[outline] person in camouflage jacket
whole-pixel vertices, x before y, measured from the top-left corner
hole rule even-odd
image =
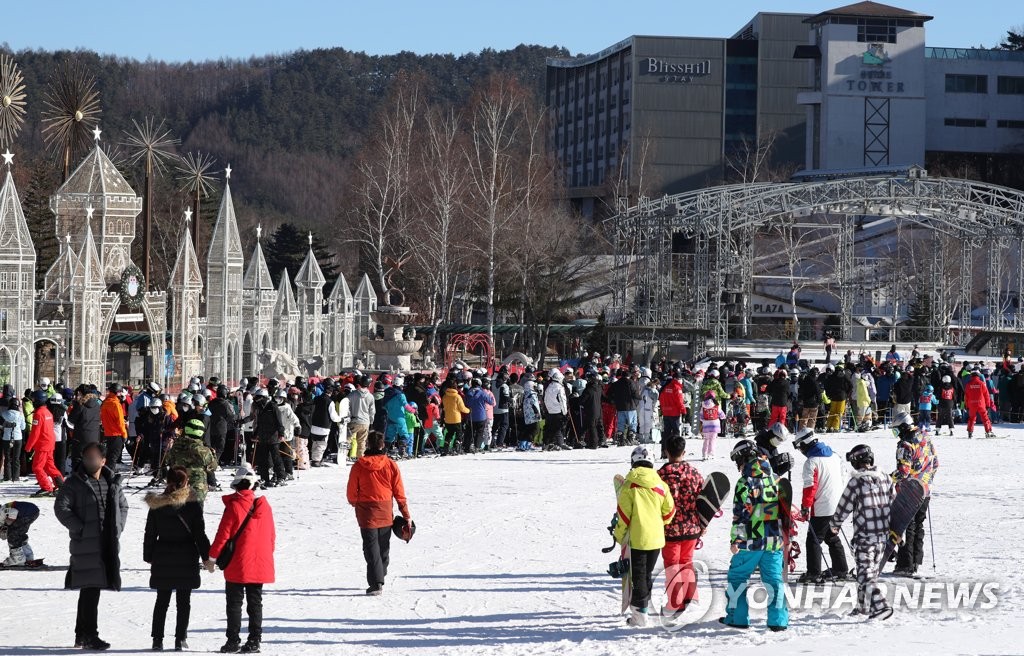
[[[164,464],[167,469],[177,466],[183,467],[188,471],[190,487],[193,489],[200,504],[204,503],[208,490],[207,473],[216,471],[218,464],[212,450],[203,443],[200,439],[183,434],[175,438],[166,455]]]
[[[769,593],[766,623],[771,631],[784,631],[788,626],[788,609],[783,588],[783,546],[778,479],[773,472],[767,458],[760,454],[755,443],[749,440],[740,440],[729,455],[741,473],[735,485],[731,539],[732,558],[727,576],[726,615],[719,621],[729,626],[745,628],[749,626],[748,603],[746,593],[750,576],[759,568],[762,582]]]

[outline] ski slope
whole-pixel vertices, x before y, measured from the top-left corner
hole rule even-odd
[[[1000,585],[995,608],[968,610],[899,610],[888,622],[867,624],[845,617],[850,609],[792,609],[790,631],[778,634],[766,632],[763,611],[752,610],[752,628],[744,633],[719,626],[728,556],[728,516],[713,520],[697,557],[710,571],[700,591],[712,604],[706,615],[671,633],[662,628],[630,629],[618,614],[619,584],[604,572],[614,555],[600,553],[610,542],[606,527],[614,509],[611,477],[628,469],[629,448],[545,453],[504,452],[400,463],[418,531],[410,545],[393,539],[389,579],[382,597],[365,597],[365,568],[353,512],[345,501],[346,466],[309,470],[288,487],[267,491],[277,522],[277,582],[265,588],[264,654],[361,654],[416,652],[434,654],[607,654],[700,653],[763,654],[766,648],[789,654],[832,653],[974,654],[1020,653],[1024,622],[1019,542],[1024,531],[1024,500],[1018,467],[1024,456],[1024,430],[997,426],[1008,438],[988,441],[943,437],[935,439],[941,467],[934,484],[933,515],[937,568],[931,581],[991,581]],[[0,571],[0,654],[81,653],[71,648],[77,593],[62,590],[64,571]],[[122,542],[123,591],[102,593],[99,634],[119,653],[148,653],[151,616],[155,593],[148,588],[148,568],[141,556],[146,512],[141,493],[129,495],[131,510]],[[190,640],[193,651],[216,651],[224,641],[223,576],[203,573],[203,587],[193,594]],[[30,536],[36,553],[58,568],[67,564],[67,533],[53,517],[51,500],[37,500],[43,511]],[[884,471],[893,469],[896,441],[887,430],[864,436],[823,436],[841,455],[858,442],[870,443]],[[720,440],[715,460],[695,463],[701,472],[724,471],[734,481],[736,473],[726,455],[733,441]],[[213,535],[223,506],[217,494],[211,494],[206,504],[207,534]],[[0,485],[0,500],[32,493],[34,485]],[[923,572],[933,573],[928,542]],[[173,604],[166,634],[173,635]],[[660,589],[654,605],[664,603]]]

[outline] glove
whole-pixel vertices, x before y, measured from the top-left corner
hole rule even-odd
[[[802,507],[800,511],[800,516],[803,521],[809,521],[811,514],[811,509],[807,507]]]

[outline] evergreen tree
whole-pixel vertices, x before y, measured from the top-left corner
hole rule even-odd
[[[1007,30],[1007,37],[1000,43],[999,48],[1004,50],[1019,51],[1024,51],[1024,27]]]
[[[41,289],[44,283],[46,273],[59,254],[61,241],[55,233],[55,218],[49,207],[49,197],[55,191],[58,181],[56,170],[46,161],[39,160],[32,165],[29,182],[22,197],[22,205],[27,224],[35,247],[37,259],[35,277],[37,289]]]
[[[266,261],[275,285],[279,283],[282,271],[286,268],[292,281],[296,277],[309,249],[308,232],[301,231],[296,225],[287,222],[280,224],[263,246]],[[324,289],[325,298],[330,292],[338,276],[338,268],[333,255],[327,248],[322,239],[314,231],[312,249],[326,281]]]

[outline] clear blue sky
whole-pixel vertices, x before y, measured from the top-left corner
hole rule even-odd
[[[507,49],[522,43],[565,46],[574,54],[596,52],[632,34],[730,36],[758,11],[817,12],[848,4],[851,0],[679,0],[655,2],[620,0],[369,0],[356,3],[343,0],[173,0],[169,2],[110,0],[88,3],[53,0],[17,1],[4,1],[1,40],[17,51],[24,48],[62,49],[79,47],[130,58],[181,61],[244,57],[332,46],[379,55],[407,50],[419,53],[466,53],[488,48]],[[896,6],[936,16],[927,26],[927,43],[936,46],[995,46],[1010,27],[1024,24],[1024,2],[1008,0],[898,1]]]

